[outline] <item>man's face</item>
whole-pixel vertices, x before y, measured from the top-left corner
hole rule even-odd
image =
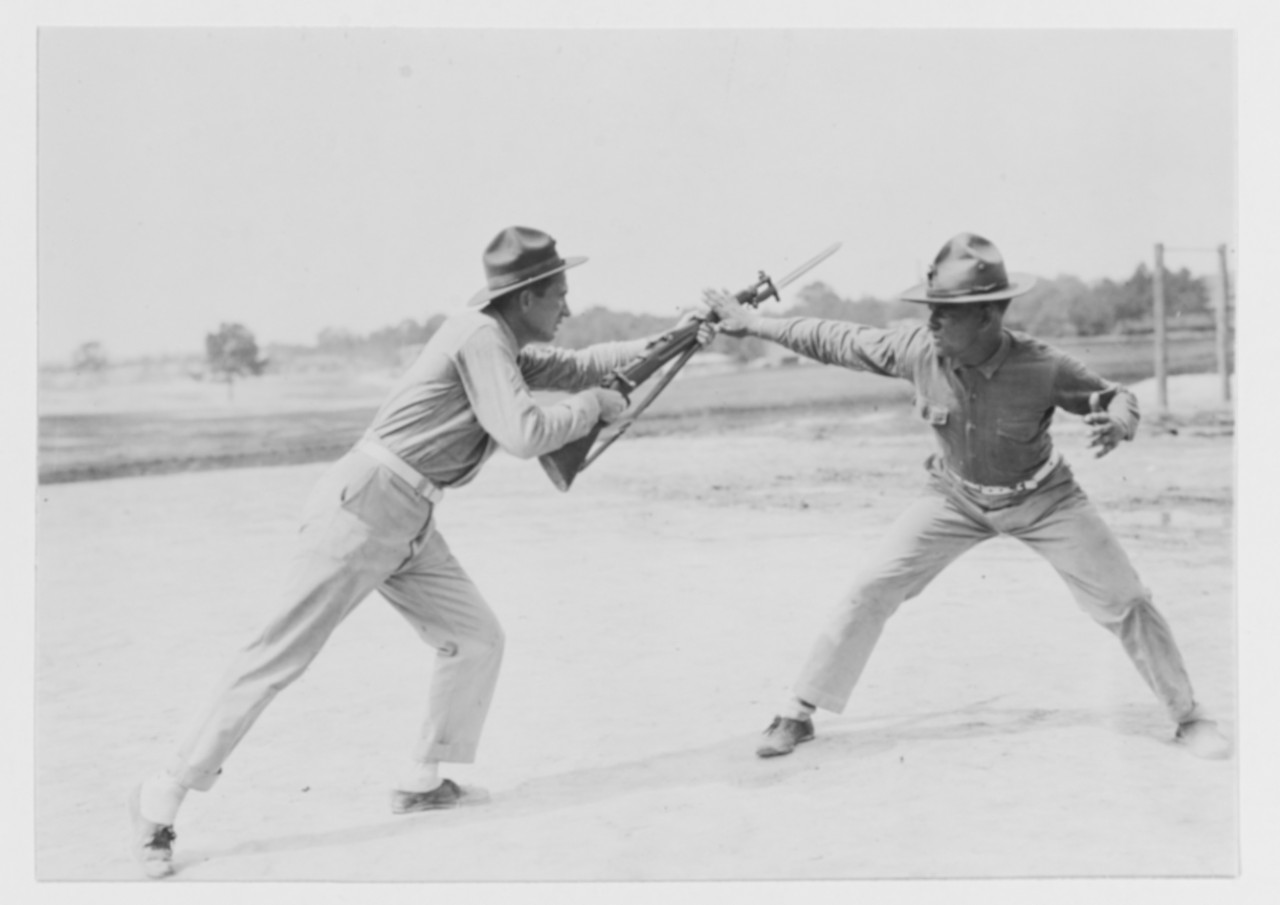
[[[988,323],[986,306],[982,304],[962,304],[930,303],[928,326],[938,352],[946,357],[959,358],[980,339]]]
[[[523,311],[529,334],[538,341],[549,342],[553,340],[561,321],[571,315],[567,302],[567,279],[562,272],[556,275],[550,282],[542,296],[530,293],[528,306]]]

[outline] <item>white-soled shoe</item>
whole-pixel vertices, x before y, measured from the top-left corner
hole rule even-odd
[[[149,879],[161,879],[171,876],[174,872],[172,847],[176,837],[173,826],[155,823],[145,818],[140,811],[141,783],[129,795],[128,806],[131,834],[129,842],[131,853]]]
[[[1230,741],[1219,730],[1215,721],[1203,718],[1195,718],[1179,724],[1174,741],[1195,756],[1206,759],[1224,759],[1230,756],[1232,748]]]

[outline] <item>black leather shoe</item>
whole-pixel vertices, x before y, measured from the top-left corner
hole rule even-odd
[[[146,819],[140,812],[141,784],[134,789],[129,798],[129,813],[131,828],[130,849],[133,856],[147,877],[154,879],[166,878],[174,873],[172,846],[176,836],[172,825],[158,824]]]
[[[777,716],[765,731],[765,739],[756,750],[756,754],[763,758],[790,754],[798,744],[812,740],[815,736],[812,719],[796,719]]]
[[[445,809],[485,802],[489,797],[485,790],[474,787],[463,787],[449,779],[445,779],[435,789],[425,792],[394,790],[391,795],[391,809],[393,813],[402,814],[441,809]]]

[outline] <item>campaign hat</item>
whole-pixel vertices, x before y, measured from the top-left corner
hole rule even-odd
[[[564,258],[557,252],[555,240],[547,233],[529,227],[511,226],[498,233],[485,249],[482,260],[486,276],[486,286],[473,295],[468,304],[473,307],[483,306],[496,297],[529,285],[542,279],[586,262],[585,256]]]
[[[927,303],[973,303],[1009,299],[1029,291],[1036,283],[1036,277],[1029,274],[1008,272],[1002,255],[994,244],[981,236],[968,232],[955,235],[939,251],[928,271],[926,281],[899,294],[898,298],[905,301]]]

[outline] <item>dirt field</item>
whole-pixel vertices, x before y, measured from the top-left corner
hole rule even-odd
[[[931,441],[917,425],[893,412],[856,419],[780,418],[714,434],[633,438],[618,444],[565,495],[554,490],[535,464],[497,456],[474,485],[450,495],[441,508],[440,527],[505,622],[509,653],[478,763],[448,773],[493,793],[487,806],[405,818],[388,814],[385,795],[416,730],[431,654],[376,596],[357,609],[303,679],[279,697],[236,753],[214,792],[191,795],[178,823],[178,882],[221,880],[573,881],[1076,877],[1226,877],[1238,873],[1237,762],[1197,760],[1168,743],[1171,729],[1112,637],[1079,612],[1050,568],[1012,541],[992,541],[966,556],[893,619],[845,715],[819,714],[818,739],[789,758],[761,761],[751,751],[862,553],[916,490]],[[187,713],[270,608],[302,498],[323,464],[107,480],[40,487],[36,703],[36,875],[45,881],[134,879],[125,849],[123,800],[131,785],[165,759]],[[1101,462],[1088,457],[1078,423],[1061,417],[1055,434],[1085,487],[1108,515],[1178,635],[1199,694],[1236,735],[1232,436],[1215,428],[1146,433]]]

